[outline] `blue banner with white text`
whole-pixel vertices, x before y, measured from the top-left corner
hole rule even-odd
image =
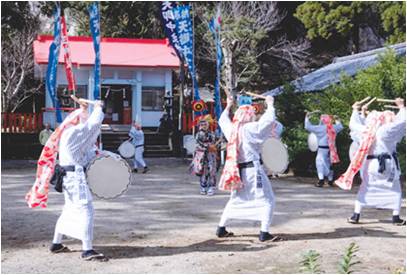
[[[184,6],[178,6],[173,9],[173,14],[179,43],[186,63],[187,63],[190,74],[193,82],[194,92],[194,100],[196,101],[200,100],[199,90],[195,72],[194,54],[193,43],[193,29],[192,22],[190,14],[190,8],[188,4]]]
[[[101,70],[100,47],[101,38],[100,29],[100,17],[98,5],[97,3],[93,3],[88,9],[90,17],[90,27],[93,40],[93,44],[95,53],[94,76],[94,94],[93,92],[94,99],[100,99],[101,79],[100,81]]]
[[[218,9],[217,15],[213,18],[212,19],[209,24],[209,28],[212,33],[214,36],[216,51],[216,71],[215,88],[214,93],[215,113],[216,117],[219,121],[220,116],[222,112],[222,107],[221,103],[220,90],[221,67],[222,61],[222,50],[220,40],[220,29],[221,23],[220,10]],[[217,133],[218,134],[220,134],[220,128],[218,124]]]
[[[52,100],[52,102],[56,112],[56,118],[58,123],[62,123],[62,117],[56,90],[57,71],[59,55],[61,43],[61,24],[60,17],[61,9],[59,5],[57,5],[55,10],[54,17],[54,39],[50,46],[49,51],[48,65],[47,69],[46,80],[46,88]]]
[[[164,1],[161,5],[161,16],[164,26],[165,33],[170,43],[173,47],[174,48],[176,53],[180,60],[183,60],[182,51],[176,31],[175,18],[174,20],[173,8],[177,7],[176,3],[168,1]]]

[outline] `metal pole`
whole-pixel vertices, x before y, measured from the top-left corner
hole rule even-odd
[[[192,25],[192,48],[193,46],[192,53],[192,60],[194,73],[194,75],[196,71],[195,68],[195,50],[194,27],[194,16],[193,7],[193,3],[191,3],[191,7]],[[194,79],[192,79],[192,84],[193,90],[192,97],[192,102],[194,102],[195,87],[194,86]],[[192,122],[196,121],[195,120],[195,113],[192,109]],[[195,136],[195,126],[193,126],[192,129],[192,135]],[[190,72],[191,74],[192,77],[192,72]],[[196,79],[196,74],[195,77]]]
[[[180,67],[180,72],[181,88],[179,102],[179,106],[178,125],[178,130],[181,131],[182,129],[182,117],[183,109],[182,111],[183,106],[183,102],[184,86],[185,79],[184,70],[184,64],[183,60],[181,60]]]

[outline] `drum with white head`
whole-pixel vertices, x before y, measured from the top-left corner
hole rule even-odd
[[[113,199],[123,194],[127,190],[131,183],[131,169],[127,162],[117,154],[112,153],[108,151],[104,151],[93,159],[88,166],[86,172],[88,184],[92,193],[97,197],[101,199]]]
[[[124,158],[132,158],[135,154],[135,149],[134,145],[130,142],[130,139],[125,141],[119,146],[118,150],[119,154]]]
[[[314,134],[316,133],[311,133],[308,135],[307,144],[308,142],[308,146],[310,150],[310,151],[315,152],[318,150],[318,139],[316,135]]]
[[[187,151],[187,155],[193,155],[195,151],[197,144],[195,139],[193,135],[185,135],[183,138],[183,146],[186,150]]]
[[[289,159],[288,152],[286,147],[279,139],[273,138],[269,138],[263,143],[262,150],[262,158],[264,165],[270,173],[281,173],[285,172],[287,168],[289,163]]]

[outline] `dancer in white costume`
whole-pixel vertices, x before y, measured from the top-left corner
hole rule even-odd
[[[142,130],[142,126],[135,121],[134,122],[129,133],[129,135],[132,139],[131,141],[135,148],[134,163],[134,165],[133,172],[137,172],[139,168],[143,168],[143,172],[141,173],[145,173],[149,170],[145,162],[143,157],[144,149],[144,133]]]
[[[396,146],[405,135],[406,127],[406,116],[404,103],[404,99],[398,98],[394,103],[399,107],[399,111],[397,115],[390,111],[380,112],[373,111],[367,116],[365,125],[355,118],[357,114],[353,114],[350,123],[350,127],[356,131],[360,137],[360,144],[369,138],[373,140],[363,161],[360,168],[362,183],[358,192],[353,216],[347,220],[351,223],[358,223],[362,207],[373,207],[393,210],[392,222],[396,225],[405,225],[405,221],[399,218],[402,195],[400,183],[400,169],[396,151]],[[358,112],[354,108],[353,113]]]
[[[96,148],[95,144],[100,133],[101,124],[104,117],[100,101],[96,101],[92,114],[88,118],[82,115],[80,123],[74,126],[67,127],[62,134],[59,145],[59,163],[64,169],[67,172],[63,179],[63,191],[65,200],[65,204],[61,215],[56,224],[53,242],[50,251],[56,253],[61,252],[68,249],[62,245],[62,239],[64,235],[81,240],[83,252],[81,256],[83,260],[93,260],[106,261],[107,259],[103,254],[95,252],[92,247],[93,233],[93,225],[94,211],[91,194],[86,180],[85,169],[89,162],[96,154]],[[82,113],[86,115],[87,104],[81,101],[81,108],[86,110]]]
[[[315,161],[319,180],[315,185],[317,187],[322,187],[324,184],[324,178],[327,177],[329,186],[333,186],[333,171],[331,165],[334,161],[339,162],[339,159],[336,152],[335,141],[336,135],[344,128],[339,120],[336,120],[334,125],[331,122],[332,118],[328,115],[321,115],[320,121],[320,125],[313,125],[309,120],[309,113],[307,113],[305,117],[305,129],[310,132],[315,133],[318,139],[318,149],[316,159]]]
[[[242,106],[235,112],[232,123],[229,117],[229,113],[233,103],[232,99],[228,99],[227,105],[219,120],[219,124],[228,142],[227,149],[227,157],[224,169],[219,184],[219,188],[223,190],[231,190],[231,196],[223,212],[216,234],[219,237],[227,237],[234,234],[225,230],[229,220],[234,219],[253,220],[261,222],[261,229],[259,237],[260,241],[272,240],[277,238],[268,233],[272,220],[275,201],[274,195],[271,184],[263,168],[261,159],[259,154],[262,144],[270,135],[272,125],[275,120],[275,116],[274,101],[273,97],[267,96],[266,101],[268,107],[266,111],[259,120],[255,123],[255,108],[249,105]]]

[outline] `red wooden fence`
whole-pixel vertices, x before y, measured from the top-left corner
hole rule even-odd
[[[42,120],[42,113],[1,113],[1,129],[2,133],[37,133],[43,129]]]

